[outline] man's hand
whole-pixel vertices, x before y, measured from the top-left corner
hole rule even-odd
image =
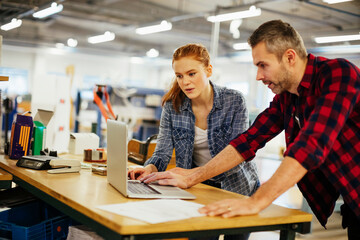
[[[185,189],[192,186],[188,185],[186,181],[186,177],[179,174],[174,173],[170,171],[164,171],[166,172],[162,172],[152,173],[146,176],[139,178],[139,180],[146,183],[150,183],[156,181],[161,185],[169,185],[179,187]]]
[[[259,213],[262,209],[256,205],[256,203],[251,198],[248,198],[244,199],[227,199],[216,202],[215,203],[209,204],[199,210],[200,213],[205,214],[209,216],[221,216],[225,218],[234,217],[234,216],[243,215],[251,215]]]
[[[144,167],[142,167],[134,168],[128,171],[128,177],[132,180],[139,180],[139,179],[144,177],[152,173],[153,172],[157,172],[157,168],[153,165],[151,164]]]
[[[307,172],[307,171],[299,162],[289,156],[285,157],[280,166],[274,174],[268,181],[261,185],[259,189],[250,197],[245,199],[228,199],[216,202],[199,209],[199,212],[211,216],[215,216],[230,217],[240,215],[249,215],[256,214],[270,205],[274,200],[291,187],[295,185]]]
[[[174,167],[176,168],[173,168],[169,170],[170,172],[184,176],[189,175],[196,171],[197,168],[190,169],[186,169],[178,167]]]

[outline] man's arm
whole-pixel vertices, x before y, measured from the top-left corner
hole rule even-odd
[[[188,188],[196,184],[211,178],[220,174],[234,167],[244,161],[244,159],[233,146],[229,145],[225,148],[204,166],[196,168],[191,170],[188,175],[181,175],[170,171],[153,173],[142,178],[139,180],[149,183],[155,181],[162,185],[170,185],[177,186],[181,188]]]
[[[280,166],[271,178],[266,183],[262,184],[258,190],[250,197],[245,199],[227,199],[210,204],[200,209],[200,212],[212,216],[220,215],[224,217],[230,217],[238,215],[247,215],[256,214],[267,207],[278,197],[287,190],[293,186],[305,175],[307,171],[296,159],[286,156]]]

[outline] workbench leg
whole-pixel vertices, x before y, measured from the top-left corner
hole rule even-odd
[[[280,233],[280,240],[295,240],[295,231],[289,230],[281,230]]]

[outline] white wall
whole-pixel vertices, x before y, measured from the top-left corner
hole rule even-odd
[[[100,81],[99,83],[152,88],[160,88],[164,89],[168,88],[174,76],[171,66],[171,59],[144,59],[143,63],[137,64],[131,63],[131,59],[126,56],[105,56],[82,54],[56,49],[40,49],[20,47],[15,47],[3,45],[2,52],[1,66],[28,70],[29,74],[29,92],[32,92],[34,79],[40,78],[49,74],[66,75],[66,68],[70,65],[74,65],[74,77],[72,85],[72,92],[73,96],[77,89],[91,89],[95,83],[87,83],[83,81],[86,76],[96,76]],[[251,54],[246,54],[239,58],[228,59],[220,58],[213,62],[214,70],[212,80],[219,85],[228,85],[232,83],[245,83],[239,86],[248,86],[247,90],[238,89],[244,93],[248,93],[245,96],[250,113],[258,113],[267,107],[273,96],[273,94],[262,83],[255,80],[256,76],[256,68],[252,63]],[[275,140],[268,144],[264,152],[274,154],[278,154],[279,150],[279,146],[285,146],[283,135],[279,135]],[[360,55],[349,55],[348,59],[359,66],[360,62]],[[320,54],[326,57],[342,57],[347,58],[346,56]]]
[[[114,57],[110,57],[94,55],[81,54],[63,51],[58,49],[38,49],[19,47],[15,47],[3,46],[2,55],[2,67],[7,67],[25,69],[29,71],[29,92],[31,92],[32,84],[35,78],[50,73],[60,75],[66,75],[66,68],[70,65],[74,65],[74,70],[73,88],[87,88],[92,87],[83,82],[85,76],[95,76],[101,79],[99,83],[114,84],[131,85],[154,88],[157,88],[160,80],[158,67],[148,64],[131,64],[129,57],[122,56]]]

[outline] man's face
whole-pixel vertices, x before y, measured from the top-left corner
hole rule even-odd
[[[252,49],[253,63],[258,67],[256,79],[262,81],[274,94],[279,94],[285,91],[290,90],[291,84],[291,75],[289,71],[286,67],[286,63],[284,58],[279,62],[275,54],[270,53],[266,48],[265,42],[261,42]]]

